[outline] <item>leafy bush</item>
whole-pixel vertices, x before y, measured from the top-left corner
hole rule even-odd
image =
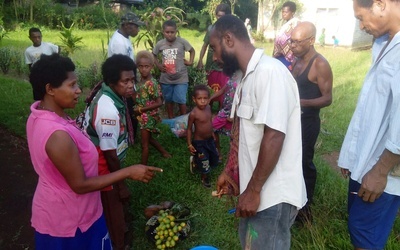
[[[195,67],[187,67],[188,71],[188,75],[189,79],[187,95],[187,104],[190,109],[195,106],[194,105],[192,98],[192,94],[194,87],[195,86],[201,84],[207,84],[207,75],[204,69],[199,69]]]
[[[262,32],[256,32],[258,33],[252,32],[252,35],[255,41],[264,43],[265,41],[266,43],[266,38],[264,36]]]
[[[73,29],[74,23],[72,23],[70,27],[68,28],[67,29],[61,21],[61,26],[63,30],[59,33],[61,34],[60,38],[63,45],[61,46],[62,48],[62,53],[66,56],[72,55],[76,50],[79,50],[83,47],[79,44],[82,44],[82,37],[79,37],[73,34]]]
[[[146,24],[145,28],[145,32],[139,34],[136,39],[136,44],[137,48],[142,42],[146,48],[152,50],[157,42],[163,38],[162,30],[162,26],[165,21],[170,19],[175,21],[178,29],[182,26],[188,24],[184,20],[184,11],[178,8],[173,7],[169,7],[165,9],[156,8],[152,11],[146,12],[142,14],[141,18]]]
[[[78,64],[77,63],[76,72],[77,76],[79,80],[79,85],[81,88],[85,88],[92,89],[96,83],[98,83],[102,78],[102,77],[99,65],[97,62],[93,62],[88,68],[83,67]]]
[[[118,17],[110,8],[105,8],[104,3],[99,5],[92,5],[81,7],[75,9],[72,15],[72,21],[76,24],[79,29],[83,29],[87,30],[92,29],[108,29],[112,27],[117,27],[119,22]]]
[[[1,24],[0,27],[0,45],[1,43],[3,39],[3,38],[8,37],[8,32]]]
[[[4,74],[7,74],[9,72],[11,65],[13,65],[17,63],[21,64],[20,53],[20,52],[15,49],[11,47],[1,47],[0,50],[0,68]]]
[[[195,12],[197,13],[188,13],[187,16],[186,16],[189,28],[192,28],[197,29],[201,31],[205,31],[210,24],[211,24],[211,20],[210,15],[199,13]]]

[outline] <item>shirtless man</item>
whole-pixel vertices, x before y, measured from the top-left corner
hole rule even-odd
[[[307,192],[308,201],[305,207],[298,213],[297,220],[301,222],[312,221],[310,206],[313,199],[313,195],[317,176],[317,171],[313,161],[314,151],[314,147],[320,131],[320,119],[319,115],[320,109],[330,105],[332,101],[332,85],[333,77],[331,68],[327,60],[315,50],[314,45],[316,33],[316,27],[311,22],[302,22],[295,27],[289,40],[291,50],[296,58],[293,64],[292,74],[296,81],[298,86],[300,98],[300,103],[302,112],[301,116],[303,157],[302,161],[303,171]]]

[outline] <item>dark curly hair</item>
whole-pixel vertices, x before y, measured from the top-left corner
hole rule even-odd
[[[29,29],[29,35],[30,37],[32,33],[37,32],[41,33],[40,29],[35,27],[33,27]]]
[[[288,7],[291,12],[296,12],[297,7],[295,2],[289,1],[285,2],[282,6],[282,10],[284,7]]]
[[[68,78],[67,73],[75,71],[75,66],[71,59],[66,57],[61,56],[55,53],[51,55],[45,55],[43,54],[37,62],[33,64],[29,77],[30,82],[32,86],[33,92],[33,96],[34,100],[42,100],[46,93],[46,85],[49,84],[54,88],[60,87],[64,81]]]
[[[224,15],[216,21],[214,25],[213,24],[213,28],[217,33],[219,38],[222,39],[224,33],[228,31],[232,33],[238,39],[242,41],[246,40],[250,41],[250,39],[246,28],[243,21],[242,21],[237,17],[233,15]]]
[[[231,9],[230,5],[229,5],[225,3],[220,3],[222,4],[217,5],[215,12],[216,16],[218,13],[219,12],[224,12],[226,16],[227,15],[231,14]]]
[[[176,29],[177,29],[177,26],[175,21],[171,20],[166,20],[163,24],[162,26],[163,30],[167,27],[172,27]]]
[[[129,57],[125,55],[120,54],[116,54],[106,59],[102,66],[102,74],[104,82],[106,85],[115,84],[120,80],[121,72],[124,71],[133,71],[134,73],[135,81],[136,83],[137,71],[137,67],[133,60]]]
[[[193,91],[192,96],[195,97],[197,93],[197,92],[201,91],[205,91],[209,94],[207,95],[210,96],[210,91],[208,86],[204,84],[197,84],[199,85],[195,85]]]

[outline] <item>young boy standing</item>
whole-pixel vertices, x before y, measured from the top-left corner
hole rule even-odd
[[[33,64],[40,59],[41,54],[50,55],[54,53],[60,53],[60,47],[51,43],[43,42],[42,41],[42,34],[40,30],[40,29],[34,27],[29,29],[29,38],[32,42],[32,45],[26,49],[24,55],[25,59],[25,63],[28,65],[29,69],[30,70]]]
[[[210,105],[208,104],[210,99],[210,93],[208,87],[205,85],[195,85],[193,92],[193,101],[196,106],[190,113],[188,119],[187,141],[189,150],[193,156],[193,163],[195,167],[201,174],[201,178],[202,182],[205,187],[211,187],[209,176],[210,170],[218,165],[218,154],[215,143],[212,122],[212,114]],[[194,131],[193,134],[193,141],[192,138],[192,127]],[[191,172],[192,170],[192,156],[191,158]]]
[[[153,54],[155,58],[155,63],[161,72],[160,80],[162,91],[166,105],[167,113],[169,119],[173,118],[173,107],[174,103],[178,103],[180,114],[182,115],[186,114],[186,98],[188,86],[188,75],[187,66],[192,66],[195,55],[195,51],[188,41],[182,38],[176,36],[177,30],[176,23],[172,20],[168,20],[163,23],[163,32],[164,38],[157,43],[153,50]],[[189,51],[190,55],[189,60],[185,60],[185,51]],[[159,63],[158,56],[160,53],[162,61]]]

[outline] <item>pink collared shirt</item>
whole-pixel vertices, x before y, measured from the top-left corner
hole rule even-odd
[[[78,228],[83,232],[87,231],[92,224],[100,217],[103,211],[100,198],[100,192],[93,192],[85,194],[76,194],[70,187],[67,182],[49,158],[45,150],[46,143],[50,136],[56,131],[64,131],[68,133],[77,146],[84,171],[87,177],[98,176],[98,154],[96,148],[87,136],[75,126],[75,121],[72,120],[68,121],[62,118],[53,112],[37,109],[39,101],[31,104],[31,113],[27,122],[27,139],[32,162],[35,170],[39,177],[37,187],[33,198],[31,223],[37,232],[57,237],[74,237]]]

